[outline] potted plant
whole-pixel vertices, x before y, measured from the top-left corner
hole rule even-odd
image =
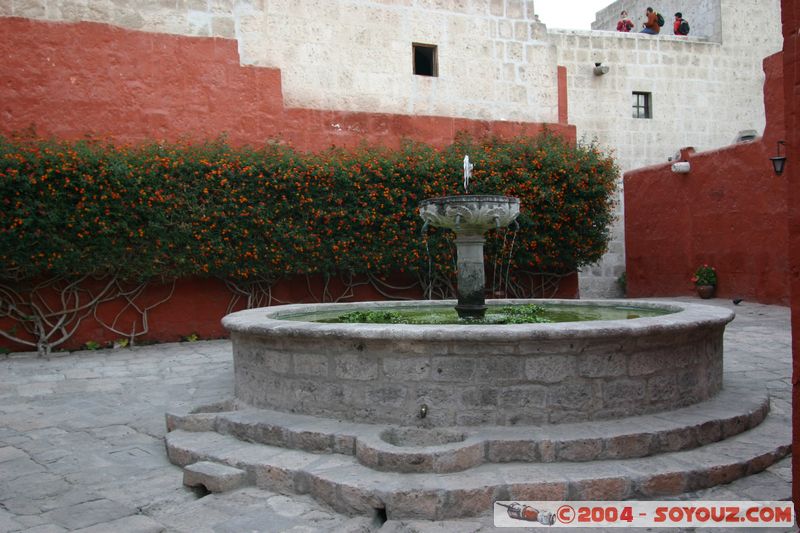
[[[696,290],[699,296],[704,299],[708,299],[714,296],[714,294],[717,282],[717,276],[715,268],[706,264],[704,264],[696,269],[692,281],[695,285]]]

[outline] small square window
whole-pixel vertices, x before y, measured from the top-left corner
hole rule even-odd
[[[644,118],[648,119],[652,118],[652,98],[651,93],[645,92],[633,92],[633,118]]]
[[[412,43],[413,63],[413,73],[416,75],[438,77],[437,45]]]

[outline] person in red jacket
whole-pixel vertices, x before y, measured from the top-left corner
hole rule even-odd
[[[683,20],[681,11],[680,12],[675,13],[675,20],[673,26],[673,34],[683,36],[683,35],[688,35],[687,27],[688,29],[688,24],[682,27]]]
[[[652,7],[647,7],[646,12],[647,20],[644,24],[644,29],[640,32],[643,33],[653,35],[657,35],[660,31],[660,27],[659,27],[656,14]]]
[[[623,10],[620,16],[620,20],[619,20],[616,28],[618,32],[630,32],[634,25],[632,21],[628,17],[627,12]]]

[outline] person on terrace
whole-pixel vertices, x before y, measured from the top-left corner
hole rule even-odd
[[[644,24],[644,28],[641,33],[652,35],[657,35],[660,31],[660,27],[658,24],[657,14],[652,7],[647,7],[646,12],[647,21]]]
[[[630,32],[634,25],[632,21],[628,17],[627,11],[623,10],[620,15],[620,19],[617,24],[617,28],[616,28],[618,32]]]
[[[683,36],[688,35],[689,29],[688,23],[683,17],[681,12],[675,12],[675,19],[673,25],[673,34]]]

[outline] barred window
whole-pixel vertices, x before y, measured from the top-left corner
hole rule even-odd
[[[633,92],[633,118],[644,118],[648,119],[652,118],[652,97],[650,92]]]

